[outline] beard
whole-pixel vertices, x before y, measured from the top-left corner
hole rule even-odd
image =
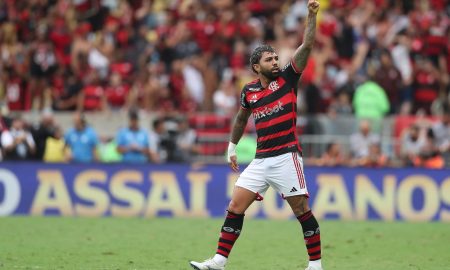
[[[279,71],[275,72],[274,72],[271,70],[261,70],[261,74],[270,80],[274,80],[279,77],[279,73],[280,73]]]

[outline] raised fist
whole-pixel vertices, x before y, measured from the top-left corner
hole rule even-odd
[[[309,0],[308,3],[308,8],[309,12],[316,14],[317,14],[317,13],[319,9],[319,5],[320,7],[319,1],[315,0]]]

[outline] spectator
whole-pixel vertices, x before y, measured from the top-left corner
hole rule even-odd
[[[421,149],[419,154],[414,161],[414,165],[417,167],[423,167],[427,168],[436,169],[443,168],[445,164],[443,157],[439,150],[436,146],[435,136],[432,129],[428,129],[427,131],[425,144]]]
[[[83,87],[82,81],[77,79],[75,75],[72,72],[68,71],[63,76],[67,78],[63,83],[63,88],[61,92],[54,92],[53,99],[53,109],[57,111],[72,111],[76,110],[80,99],[81,99],[80,95],[82,91]]]
[[[150,144],[149,145],[150,156],[153,162],[165,162],[167,159],[167,152],[164,148],[162,144],[163,137],[165,136],[166,132],[163,119],[161,118],[156,118],[153,122],[152,126],[152,130],[150,130],[149,137]]]
[[[183,118],[178,121],[178,130],[176,140],[176,152],[177,156],[176,160],[182,162],[192,162],[192,157],[196,156],[200,151],[199,147],[197,143],[197,136],[196,131],[190,128],[188,119]]]
[[[205,91],[206,93],[205,84],[201,71],[201,59],[198,55],[185,62],[182,72],[184,78],[185,86],[185,95],[189,96],[189,99],[195,102],[196,107],[200,107],[205,101]]]
[[[46,104],[44,99],[46,92],[50,91],[49,86],[49,80],[56,70],[57,66],[56,57],[52,43],[48,39],[48,26],[43,23],[38,24],[37,35],[37,39],[31,44],[30,61],[30,76],[31,74],[30,89],[33,109],[42,109],[46,106],[51,104]]]
[[[65,135],[64,138],[66,145],[70,150],[70,155],[68,159],[69,161],[86,163],[91,162],[99,160],[98,159],[96,148],[98,144],[98,138],[96,133],[94,129],[88,125],[84,114],[76,112],[73,118],[74,123],[74,127],[68,130]]]
[[[129,163],[144,163],[148,161],[148,156],[149,142],[147,132],[139,127],[139,119],[137,111],[129,111],[129,126],[120,130],[117,135],[116,139],[118,152],[122,154],[122,161]]]
[[[69,156],[69,151],[65,144],[62,131],[60,127],[55,127],[53,133],[53,137],[51,136],[47,137],[45,144],[44,154],[43,155],[43,159],[45,162],[58,163],[66,162]]]
[[[36,145],[36,149],[35,158],[37,160],[43,160],[45,149],[46,151],[46,143],[48,138],[54,136],[55,128],[55,124],[53,114],[49,111],[45,111],[42,115],[40,123],[32,127],[31,132]]]
[[[179,162],[179,158],[177,144],[177,136],[179,131],[178,128],[178,123],[175,117],[173,116],[168,115],[163,118],[164,130],[166,131],[162,134],[160,143],[162,147],[167,154],[167,157],[166,162]]]
[[[414,163],[420,153],[421,149],[425,147],[426,139],[425,129],[421,129],[417,124],[412,124],[409,128],[404,134],[401,139],[401,146],[400,155],[405,165],[410,166],[414,165]]]
[[[94,71],[89,74],[87,74],[86,79],[86,83],[80,94],[78,97],[77,111],[102,111],[107,109],[107,101],[104,88],[101,84],[99,75]]]
[[[369,149],[371,145],[380,143],[380,139],[378,135],[371,132],[371,126],[369,120],[361,120],[359,127],[359,132],[352,134],[350,138],[350,145],[352,156],[357,159],[369,156]]]
[[[378,84],[370,80],[357,87],[353,100],[353,105],[356,117],[360,119],[364,118],[377,120],[381,119],[389,112],[390,104],[385,92]]]
[[[78,25],[74,32],[74,37],[70,53],[71,53],[70,67],[76,75],[80,75],[80,77],[90,71],[90,69],[87,63],[87,56],[90,50],[91,45],[88,39],[89,34],[92,29],[91,25],[87,22],[83,22]]]
[[[422,109],[429,115],[431,111],[431,105],[434,100],[438,97],[439,91],[439,74],[438,70],[434,67],[430,59],[425,58],[417,61],[417,69],[415,73],[413,86],[414,92],[414,107],[415,111]]]
[[[9,109],[15,111],[20,111],[29,110],[31,106],[31,97],[29,92],[27,88],[27,85],[23,77],[16,73],[15,69],[8,69],[4,71],[4,72],[1,84],[4,84],[4,89],[5,101],[7,104]]]
[[[382,50],[380,57],[380,64],[376,71],[374,80],[380,87],[384,89],[388,97],[389,101],[391,110],[390,111],[391,114],[399,112],[401,101],[402,80],[400,72],[397,69],[393,64],[392,58],[390,52],[387,50]]]
[[[358,166],[368,167],[372,167],[376,168],[383,167],[387,166],[389,164],[389,160],[387,156],[386,155],[382,153],[381,147],[379,143],[372,143],[369,147],[368,155],[358,158],[354,161],[354,164]]]
[[[36,148],[35,143],[32,136],[30,132],[25,129],[25,124],[21,117],[16,117],[12,122],[11,128],[2,132],[1,137],[1,143],[3,150],[3,156],[4,160],[30,160],[33,156],[35,152]]]
[[[446,153],[450,152],[450,107],[446,105],[443,114],[438,122],[433,125],[432,128],[436,143],[436,147],[438,148],[441,153]]]
[[[432,126],[433,133],[435,137],[436,146],[442,155],[445,161],[446,166],[450,167],[450,106],[444,106],[444,111],[439,121]]]
[[[216,90],[213,95],[213,101],[215,109],[215,113],[219,115],[230,116],[228,115],[233,115],[237,108],[238,100],[238,92],[235,85],[236,84],[236,80],[231,70],[226,71],[228,72],[224,72],[224,77],[220,85],[219,89]]]
[[[405,32],[406,31],[401,31],[396,38],[396,43],[391,52],[392,54],[393,62],[395,66],[400,73],[402,77],[402,82],[403,86],[401,100],[403,102],[412,100],[412,87],[411,87],[413,80],[413,67],[412,62],[410,58],[410,54],[411,40]]]
[[[127,102],[130,89],[129,85],[123,82],[122,77],[119,73],[113,73],[111,76],[109,85],[105,88],[105,93],[109,107],[116,110],[119,109],[128,109],[124,106],[128,103]]]
[[[15,74],[23,76],[27,74],[29,61],[27,61],[27,49],[21,41],[21,37],[17,28],[17,23],[12,20],[9,22],[5,22],[0,25],[0,59],[1,65],[5,71]]]
[[[99,159],[101,162],[108,163],[118,162],[122,161],[122,157],[120,153],[118,152],[117,148],[118,148],[116,140],[112,137],[108,136],[101,136],[99,145],[97,149],[99,155]]]
[[[328,144],[326,150],[322,155],[321,157],[317,159],[312,162],[314,165],[321,166],[343,166],[348,164],[347,159],[343,152],[340,144],[336,142],[333,142]]]
[[[328,113],[333,116],[336,115],[347,116],[351,116],[352,114],[352,108],[350,100],[350,95],[346,91],[342,90],[336,93],[337,97],[331,102]]]
[[[175,135],[176,137],[176,130],[169,130],[166,126],[166,121],[161,117],[157,117],[153,122],[152,127],[153,127],[149,134],[150,147],[149,145],[150,156],[153,162],[163,162],[173,161],[174,152],[176,148]]]

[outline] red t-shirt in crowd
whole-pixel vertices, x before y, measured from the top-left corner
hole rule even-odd
[[[26,90],[26,88],[21,79],[17,78],[12,78],[7,81],[6,86],[6,97],[8,105],[8,108],[12,111],[29,110],[31,103],[30,96]]]
[[[128,85],[120,85],[118,86],[114,86],[116,87],[110,86],[106,87],[105,92],[108,103],[109,104],[114,107],[121,107],[125,105],[126,99],[128,95],[130,88]]]
[[[105,91],[104,91],[103,87],[102,87],[98,85],[88,85],[84,87],[83,91],[85,95],[84,100],[84,109],[92,111],[93,110],[101,110],[102,106],[102,96],[103,96]]]

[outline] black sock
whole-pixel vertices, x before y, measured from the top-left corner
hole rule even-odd
[[[302,215],[297,218],[301,224],[303,230],[304,238],[310,261],[313,261],[321,259],[321,250],[320,233],[319,224],[310,210]]]
[[[243,226],[244,214],[235,214],[229,211],[228,212],[224,224],[222,227],[220,237],[218,243],[218,247],[216,253],[228,258],[230,252],[235,242],[239,236]]]

